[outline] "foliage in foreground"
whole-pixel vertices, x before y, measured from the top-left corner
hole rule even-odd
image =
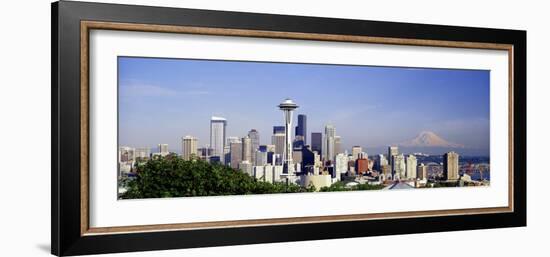
[[[127,191],[120,197],[124,199],[149,198],[178,197],[201,196],[234,195],[311,192],[315,191],[314,187],[305,188],[298,185],[282,183],[271,183],[257,180],[245,173],[236,170],[221,164],[211,164],[205,161],[199,160],[194,160],[186,161],[179,157],[173,157],[169,158],[156,158],[145,163],[137,167],[137,175],[134,179],[127,181]]]
[[[369,190],[377,190],[381,189],[385,187],[384,185],[378,185],[360,184],[349,187],[346,187],[344,183],[340,181],[335,183],[334,183],[329,187],[324,187],[320,188],[319,192],[325,192],[346,191],[350,191]]]

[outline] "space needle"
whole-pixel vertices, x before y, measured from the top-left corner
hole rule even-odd
[[[283,152],[283,171],[290,175],[294,173],[294,169],[292,161],[292,150],[291,133],[293,116],[292,116],[294,108],[295,110],[299,106],[290,99],[288,98],[278,105],[279,109],[283,111],[284,115],[285,123],[285,148]]]

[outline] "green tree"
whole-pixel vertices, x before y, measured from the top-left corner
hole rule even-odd
[[[177,156],[171,156],[168,158],[155,158],[137,166],[137,174],[135,178],[125,183],[127,187],[127,191],[120,196],[124,199],[147,198],[177,197],[204,196],[258,194],[312,192],[316,190],[314,186],[302,187],[298,185],[279,182],[271,183],[257,180],[249,175],[221,164],[213,164],[197,159],[187,161]]]

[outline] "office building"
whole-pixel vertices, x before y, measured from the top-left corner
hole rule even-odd
[[[242,146],[242,141],[234,141],[236,142],[231,142],[230,149],[230,166],[235,169],[238,169],[239,165],[239,164],[242,160],[242,151],[243,147]]]
[[[197,144],[198,146],[198,139],[192,136],[189,136],[189,135],[182,138],[182,158],[185,160],[190,160],[193,158],[198,156],[197,149],[198,149]]]
[[[316,166],[315,165],[315,160],[316,162],[315,156],[316,158],[316,153],[312,151],[311,150],[309,147],[303,147],[301,151],[302,151],[302,165],[304,168],[303,170],[307,171],[307,168]]]
[[[302,145],[306,145],[307,143],[307,116],[303,114],[299,114],[298,117],[298,124],[296,127],[296,131],[295,135],[296,137],[301,136],[303,143]]]
[[[241,143],[241,139],[238,137],[232,136],[228,136],[230,137],[226,137],[226,141],[224,147],[224,158],[220,158],[220,160],[223,160],[225,165],[230,165],[231,161],[231,155],[230,157],[231,147],[231,143],[238,142],[236,143]],[[213,150],[211,154],[212,156],[213,152]]]
[[[300,135],[296,135],[294,140],[293,143],[293,149],[295,150],[299,150],[303,148],[305,146],[304,141],[304,137]]]
[[[334,139],[334,154],[335,156],[341,153],[343,153],[342,145],[341,140],[341,136],[335,136]]]
[[[452,151],[451,152],[445,153],[443,156],[443,175],[445,180],[450,181],[454,181],[458,180],[459,176],[459,156],[456,152]]]
[[[248,133],[248,137],[250,138],[251,142],[251,147],[252,163],[255,163],[255,159],[256,157],[255,153],[258,149],[260,144],[260,137],[259,132],[255,129],[251,129]]]
[[[268,161],[268,152],[257,150],[255,153],[255,160],[254,165],[256,166],[260,166],[267,165]]]
[[[242,161],[247,161],[250,163],[252,163],[252,148],[251,139],[247,136],[241,139],[243,140],[241,141],[242,145]]]
[[[335,153],[335,139],[336,135],[334,126],[330,124],[329,124],[325,126],[325,133],[323,143],[323,148],[322,153],[323,151],[323,157],[325,161],[334,161]]]
[[[226,130],[227,122],[225,118],[221,117],[212,116],[210,123],[210,146],[213,150],[213,156],[223,157],[224,152],[224,148],[226,140]]]
[[[285,126],[273,126],[273,134],[284,134],[285,132]]]
[[[388,153],[387,157],[389,162],[389,164],[392,168],[392,172],[394,169],[394,164],[393,159],[394,161],[394,156],[397,156],[399,153],[398,146],[389,146],[388,149]]]
[[[285,146],[285,134],[283,133],[277,133],[272,136],[272,145],[276,146],[275,147],[274,152],[282,156],[284,152]]]
[[[320,155],[322,155],[322,137],[323,139],[322,133],[318,132],[315,132],[311,133],[311,150],[316,152]]]

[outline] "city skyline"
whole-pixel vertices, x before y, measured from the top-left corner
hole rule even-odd
[[[469,148],[475,148],[489,152],[489,71],[427,69],[357,66],[272,63],[119,57],[119,145],[152,147],[161,143],[168,144],[171,151],[178,152],[178,142],[182,137],[190,135],[198,139],[198,147],[210,145],[209,124],[211,116],[220,116],[227,120],[227,136],[245,137],[252,128],[259,132],[260,144],[271,144],[272,127],[284,125],[282,114],[275,108],[277,103],[291,95],[301,106],[294,114],[293,125],[297,125],[297,116],[304,113],[307,117],[307,138],[311,137],[311,132],[324,132],[326,125],[331,124],[336,128],[338,136],[342,136],[342,147],[349,151],[353,145],[360,145],[366,148],[391,145],[411,139],[422,130],[434,131],[445,138]]]

